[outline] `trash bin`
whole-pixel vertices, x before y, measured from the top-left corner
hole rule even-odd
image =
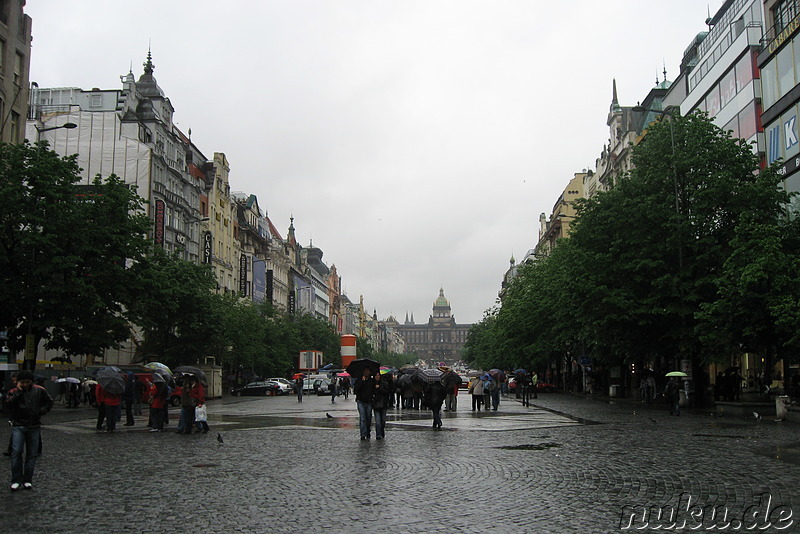
[[[788,414],[789,396],[785,395],[781,395],[775,397],[776,407],[776,418],[780,420],[785,420]]]
[[[610,385],[609,388],[609,397],[613,398],[617,398],[618,396],[618,391],[619,385]]]

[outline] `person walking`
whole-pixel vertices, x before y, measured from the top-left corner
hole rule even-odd
[[[298,402],[302,402],[303,398],[303,393],[304,381],[303,376],[300,374],[295,377],[295,388]]]
[[[335,376],[329,381],[328,387],[331,397],[331,403],[335,403],[335,399],[338,393],[337,380]]]
[[[535,370],[533,370],[531,376],[530,385],[533,398],[533,399],[537,399],[538,397],[537,393],[538,379],[538,375]]]
[[[676,377],[671,377],[666,386],[665,390],[665,394],[670,410],[670,415],[680,416],[680,403],[679,405],[680,394],[679,396],[680,386]]]
[[[374,393],[376,388],[376,384],[371,371],[366,367],[360,377],[354,381],[353,388],[359,414],[359,427],[361,440],[369,440],[371,435],[371,429]]]
[[[373,394],[373,410],[375,422],[375,432],[377,441],[385,438],[385,415],[393,394],[391,381],[388,375],[381,375],[379,372],[374,375],[375,387]]]
[[[441,415],[442,405],[447,395],[447,390],[443,384],[439,381],[427,383],[424,389],[424,403],[432,410],[433,418],[432,429],[440,429],[442,425]]]
[[[192,429],[195,425],[195,409],[204,397],[204,389],[197,378],[192,375],[184,375],[181,398],[181,417],[182,425],[179,425],[177,433],[188,434],[192,434]]]
[[[209,431],[209,426],[207,420],[207,408],[205,404],[205,391],[202,383],[198,380],[193,394],[196,401],[195,412],[195,424],[197,428],[197,432],[208,433]]]
[[[483,403],[483,381],[478,377],[474,377],[470,379],[470,384],[468,387],[468,391],[472,398],[472,411],[480,411]]]
[[[43,387],[33,384],[34,375],[30,370],[21,370],[16,377],[16,386],[8,392],[6,406],[10,410],[11,436],[12,447],[11,452],[11,469],[12,479],[10,489],[15,492],[22,487],[26,489],[32,489],[32,480],[37,459],[40,453],[41,443],[41,416],[48,413],[52,409],[54,401]]]
[[[126,422],[123,426],[134,426],[133,406],[136,393],[136,379],[133,372],[128,372],[127,374],[125,386],[122,398],[124,402],[125,406]]]
[[[150,387],[149,391],[150,401],[150,415],[151,427],[150,432],[162,432],[164,425],[164,407],[167,402],[168,388],[166,382],[153,382]]]

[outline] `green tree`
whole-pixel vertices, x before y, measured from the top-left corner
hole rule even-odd
[[[37,340],[46,339],[47,348],[62,349],[68,354],[97,353],[114,346],[127,337],[128,331],[124,311],[129,299],[130,274],[126,268],[126,259],[139,257],[145,251],[148,222],[141,210],[144,201],[129,186],[113,175],[106,180],[96,177],[91,188],[79,186],[79,170],[73,157],[60,158],[43,143],[33,147],[26,142],[18,145],[0,144],[0,190],[6,205],[0,216],[0,270],[3,278],[0,290],[0,323],[9,330],[11,348],[20,349],[29,333]]]

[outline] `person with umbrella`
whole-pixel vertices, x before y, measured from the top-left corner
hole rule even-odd
[[[189,374],[184,374],[183,379],[181,399],[181,416],[177,433],[182,434],[192,434],[192,429],[195,425],[195,408],[204,401],[204,389],[199,379],[195,375]]]
[[[41,441],[41,416],[47,413],[52,409],[54,401],[43,387],[33,384],[33,373],[28,370],[22,370],[16,376],[16,387],[9,391],[5,405],[10,409],[11,437],[12,446],[11,453],[11,467],[12,477],[11,490],[15,491],[22,487],[26,489],[32,489],[32,479],[37,458],[39,454]],[[26,457],[23,463],[23,450]]]
[[[426,405],[432,410],[433,418],[433,429],[440,429],[442,426],[441,413],[442,405],[447,395],[447,390],[440,380],[436,380],[427,383],[424,389],[423,398]]]
[[[149,389],[150,403],[150,415],[151,427],[150,432],[162,432],[164,425],[164,408],[167,403],[168,389],[166,381],[164,377],[154,373],[153,377],[154,379]]]
[[[381,441],[385,436],[385,418],[386,410],[390,404],[393,393],[393,385],[389,375],[378,372],[374,375],[375,387],[373,394],[373,410],[375,421],[375,429],[376,439]]]
[[[680,405],[679,401],[680,397],[679,395],[680,387],[677,376],[671,376],[665,388],[665,394],[670,410],[670,415],[680,416]]]
[[[372,374],[375,372],[368,367],[364,366],[360,377],[356,379],[353,387],[359,414],[359,427],[361,440],[370,440],[374,396],[377,386]]]

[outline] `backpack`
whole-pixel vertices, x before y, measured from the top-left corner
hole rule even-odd
[[[491,392],[495,390],[497,386],[495,381],[493,380],[485,380],[484,383],[484,393]]]

